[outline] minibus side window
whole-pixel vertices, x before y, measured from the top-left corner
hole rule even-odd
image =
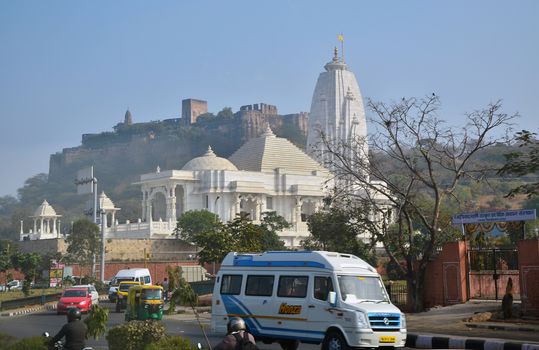
[[[334,291],[333,285],[331,277],[327,277],[315,276],[314,282],[313,295],[315,299],[324,300],[322,301],[327,301],[328,295],[330,291]]]
[[[304,298],[307,294],[308,276],[281,276],[279,279],[279,285],[277,294],[279,297],[283,297]]]
[[[223,275],[222,277],[221,290],[221,294],[228,295],[239,295],[241,290],[242,276],[243,275]]]
[[[245,295],[256,296],[271,296],[273,290],[274,276],[254,275],[249,275],[247,278],[246,288],[245,291]]]
[[[151,283],[150,276],[144,276],[144,282],[145,284],[149,284]]]

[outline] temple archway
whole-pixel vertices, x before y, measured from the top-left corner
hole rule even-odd
[[[306,222],[309,217],[315,213],[316,207],[315,202],[310,201],[306,201],[305,203],[304,201],[301,207],[301,220],[302,222]]]
[[[154,221],[159,221],[159,219],[163,220],[164,221],[167,219],[166,214],[166,199],[164,194],[160,192],[158,192],[154,194],[151,202],[152,206],[152,213],[151,213],[153,222]]]
[[[177,185],[175,188],[176,205],[175,209],[176,213],[176,217],[178,218],[184,213],[185,209],[184,203],[185,201],[185,193],[184,186]]]

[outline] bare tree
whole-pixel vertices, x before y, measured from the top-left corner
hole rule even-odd
[[[500,169],[498,173],[504,176],[517,175],[515,176],[537,175],[539,172],[539,140],[536,138],[538,134],[525,130],[516,133],[515,140],[518,146],[519,150],[505,155],[506,159],[506,164]],[[537,182],[537,177],[535,177],[535,182],[532,182],[521,185],[511,190],[507,195],[509,198],[521,193],[526,194],[528,198],[539,195],[539,182]]]
[[[412,98],[389,104],[369,101],[368,106],[375,116],[371,120],[374,130],[368,140],[359,138],[337,141],[321,133],[321,152],[320,157],[333,172],[336,186],[335,193],[336,198],[347,198],[343,202],[370,206],[374,213],[356,219],[369,222],[369,228],[379,241],[383,242],[387,256],[407,279],[409,301],[415,311],[423,310],[423,289],[427,264],[446,237],[451,228],[449,215],[443,211],[444,202],[450,199],[456,199],[455,187],[464,179],[481,180],[487,171],[496,169],[488,169],[474,158],[479,151],[503,140],[504,136],[492,136],[494,130],[506,128],[516,116],[502,113],[500,101],[466,115],[467,123],[461,128],[449,127],[438,116],[440,105],[439,97],[433,95],[420,99]],[[400,264],[403,258],[406,263]]]

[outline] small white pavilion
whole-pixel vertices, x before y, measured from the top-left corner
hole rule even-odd
[[[47,239],[58,238],[60,230],[59,218],[62,216],[58,215],[53,207],[45,199],[42,204],[38,207],[31,218],[33,219],[33,229],[28,233],[24,233],[22,220],[21,223],[20,240],[28,240]]]
[[[121,208],[117,208],[109,197],[103,191],[98,198],[98,204],[97,202],[99,212],[102,213],[101,220],[103,220],[105,228],[110,228],[113,232],[118,224],[118,221],[116,220],[115,215],[117,211],[121,210]],[[110,221],[108,220],[110,216]]]

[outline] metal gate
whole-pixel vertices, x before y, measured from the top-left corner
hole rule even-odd
[[[470,298],[475,299],[498,300],[503,298],[510,280],[512,284],[513,299],[520,299],[518,260],[518,251],[515,249],[503,249],[499,248],[481,249],[468,249],[468,290]]]

